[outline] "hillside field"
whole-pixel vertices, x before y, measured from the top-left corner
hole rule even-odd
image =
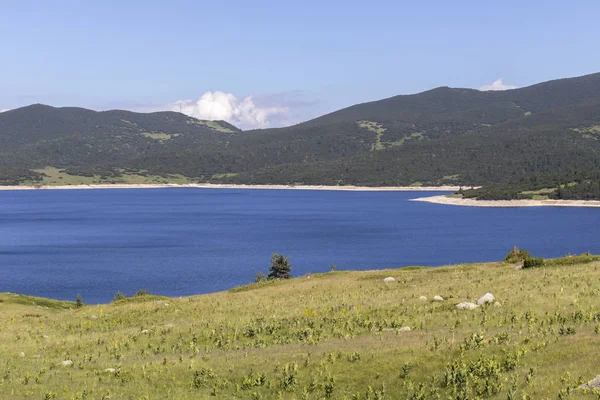
[[[600,394],[575,388],[600,374],[600,261],[584,263],[518,270],[515,264],[499,263],[467,264],[436,268],[411,268],[376,271],[339,271],[300,277],[287,281],[252,284],[225,292],[180,298],[143,295],[100,305],[75,307],[75,303],[49,300],[13,294],[0,294],[0,399],[199,399],[204,398],[247,399],[598,399]],[[489,291],[498,303],[471,310],[455,308],[462,301],[474,302]],[[396,278],[393,282],[383,282],[386,277]],[[437,294],[446,300],[432,300]]]

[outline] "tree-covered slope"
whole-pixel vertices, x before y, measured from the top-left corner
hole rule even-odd
[[[120,111],[97,112],[73,108],[56,108],[36,105],[0,114],[0,165],[13,168],[38,168],[50,166],[77,172],[83,168],[110,167],[165,176],[179,174],[198,180],[236,183],[401,185],[450,183],[466,185],[494,184],[549,173],[559,174],[578,168],[597,168],[600,148],[600,73],[581,77],[546,82],[524,88],[499,92],[485,92],[469,89],[439,88],[413,95],[405,95],[357,105],[291,127],[241,132],[225,122],[200,121],[174,112],[143,114]]]
[[[145,154],[182,149],[193,147],[209,151],[225,145],[240,130],[225,122],[221,121],[202,121],[174,112],[163,112],[143,114],[120,110],[100,112],[78,108],[58,108],[42,105],[33,105],[0,114],[0,164],[32,168],[51,166],[59,167],[101,165],[127,166],[128,161]]]

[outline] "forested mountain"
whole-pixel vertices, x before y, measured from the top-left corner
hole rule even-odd
[[[443,87],[413,95],[405,95],[357,105],[291,127],[242,132],[223,121],[202,121],[174,112],[141,114],[124,111],[97,112],[78,108],[57,108],[35,105],[0,114],[0,182],[31,181],[30,170],[52,166],[65,169],[72,174],[111,175],[101,172],[109,167],[115,176],[121,173],[144,173],[165,176],[180,174],[196,180],[236,183],[399,185],[432,184],[482,185],[515,182],[520,179],[551,174],[565,176],[584,169],[589,176],[596,176],[592,172],[600,169],[600,73],[581,77],[551,81],[516,90],[491,92]]]

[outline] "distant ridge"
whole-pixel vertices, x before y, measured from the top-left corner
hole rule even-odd
[[[115,110],[98,112],[74,107],[55,108],[43,105],[32,105],[0,114],[0,183],[31,181],[28,170],[55,167],[76,175],[85,171],[101,181],[105,170],[113,179],[122,172],[150,174],[168,179],[173,175],[184,176],[195,181],[254,184],[290,184],[384,186],[420,185],[483,185],[552,174],[587,173],[600,168],[600,72],[580,77],[555,80],[513,90],[494,91],[441,87],[411,95],[402,95],[356,105],[289,127],[243,132],[224,121],[201,121],[172,111],[144,114]]]

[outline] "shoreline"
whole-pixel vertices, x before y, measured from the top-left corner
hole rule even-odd
[[[352,191],[455,191],[459,190],[459,186],[424,186],[414,187],[410,186],[384,187],[350,186],[301,185],[294,186],[290,185],[248,185],[226,184],[182,184],[167,183],[163,184],[103,184],[81,185],[61,185],[53,186],[49,185],[35,186],[0,186],[0,191],[33,190],[67,190],[90,189],[149,189],[172,188],[189,188],[212,189],[257,189],[280,190],[307,190]]]
[[[457,206],[480,207],[501,207],[505,208],[524,207],[585,207],[600,208],[600,200],[479,200],[456,198],[441,195],[411,199],[413,201],[426,202],[436,204]]]

